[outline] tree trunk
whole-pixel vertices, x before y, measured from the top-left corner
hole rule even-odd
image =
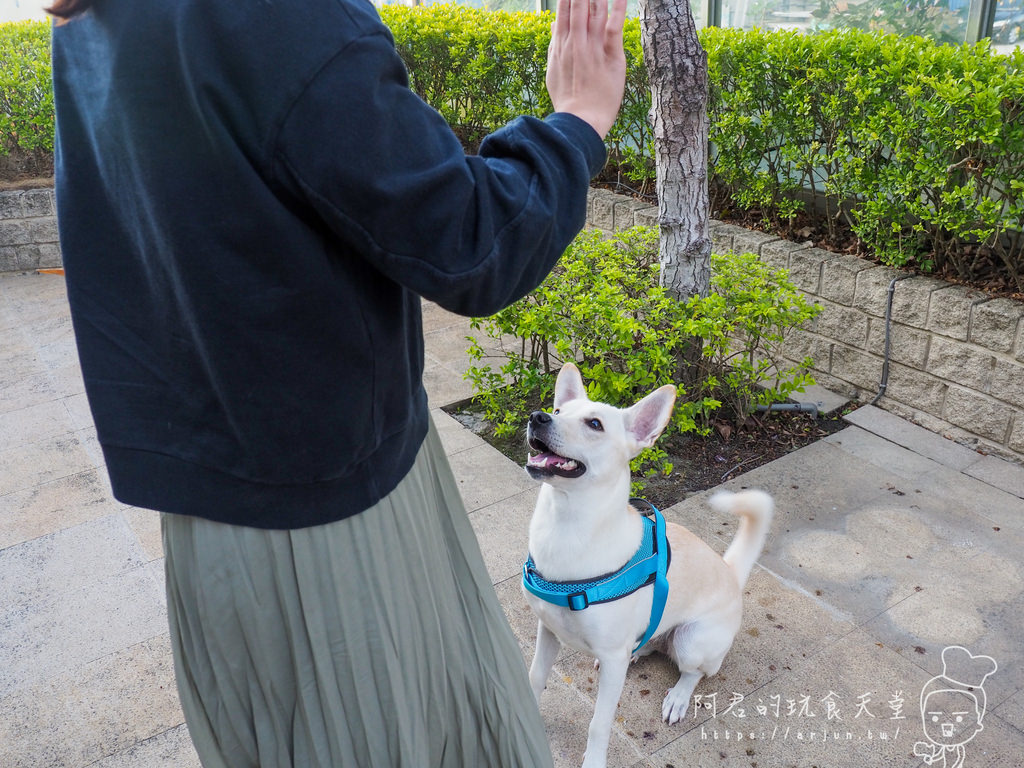
[[[709,123],[708,116],[707,55],[700,43],[688,0],[640,0],[641,31],[645,63],[651,84],[652,100],[651,120],[653,125],[659,211],[661,283],[676,299],[684,300],[694,295],[706,296],[709,290],[711,241],[709,237],[707,172]]]

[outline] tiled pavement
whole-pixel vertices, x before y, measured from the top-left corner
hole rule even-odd
[[[874,407],[852,412],[846,430],[729,482],[726,487],[759,486],[776,495],[777,515],[769,543],[746,588],[744,625],[720,674],[697,686],[702,703],[685,722],[669,727],[660,722],[660,698],[673,681],[671,664],[659,656],[643,659],[630,670],[611,746],[610,766],[649,768],[780,766],[920,766],[913,744],[926,740],[919,701],[922,688],[942,670],[942,649],[955,644],[995,659],[999,668],[986,682],[985,728],[964,747],[967,766],[1018,766],[1024,749],[1024,468],[967,450]],[[198,765],[177,702],[168,647],[157,515],[123,506],[111,498],[80,380],[62,277],[19,273],[0,277],[0,767],[191,768]],[[470,394],[463,379],[466,322],[431,306],[425,308],[428,365],[425,377],[435,415],[500,598],[527,659],[532,652],[534,622],[520,595],[518,579],[536,487],[523,471],[437,409]],[[541,705],[558,767],[581,762],[596,680],[589,658],[563,651]],[[734,524],[710,511],[699,494],[664,512],[723,550]]]

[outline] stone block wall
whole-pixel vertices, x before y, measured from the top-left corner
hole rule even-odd
[[[879,391],[884,359],[888,290],[893,285],[889,333],[889,376],[885,393],[876,405],[973,448],[1024,462],[1024,303],[934,279],[911,275],[848,255],[834,253],[721,222],[711,222],[711,233],[715,252],[753,252],[773,266],[788,269],[791,281],[824,310],[808,327],[792,331],[783,350],[786,357],[796,362],[809,355],[814,361],[813,375],[824,386],[860,401],[871,401]],[[656,209],[603,190],[591,190],[587,224],[608,232],[634,225],[657,223]]]
[[[58,242],[55,201],[52,187],[28,190],[0,191],[0,273],[60,267],[62,262]]]

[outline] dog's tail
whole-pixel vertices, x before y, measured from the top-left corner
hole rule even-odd
[[[729,512],[740,517],[739,529],[723,556],[726,563],[733,569],[740,587],[744,585],[757,558],[760,554],[763,547],[772,521],[774,505],[773,498],[761,490],[747,490],[739,492],[719,491],[708,500],[710,506],[719,512]]]

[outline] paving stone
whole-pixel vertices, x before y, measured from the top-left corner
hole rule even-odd
[[[69,590],[86,586],[96,580],[115,575],[143,564],[147,559],[122,515],[112,514],[0,550],[0,605],[10,608],[35,602],[53,602]]]
[[[992,713],[997,716],[1006,723],[1019,731],[1024,732],[1024,692],[1018,692],[1007,700],[991,708]]]
[[[967,648],[971,653],[988,655],[998,664],[998,670],[984,683],[990,709],[1014,697],[1024,686],[1024,658],[1019,639],[1019,628],[1024,620],[1024,608],[1021,599],[1021,563],[997,558],[989,565],[982,555],[975,558],[975,573],[1001,573],[1000,568],[1011,567],[1011,579],[990,579],[979,589],[973,575],[956,566],[937,580],[866,624],[864,629],[884,645],[895,650],[933,676],[943,673],[942,650],[955,644]]]
[[[470,520],[479,543],[484,560],[493,583],[520,576],[528,551],[529,527],[537,497],[538,489],[530,489],[476,510],[470,514]]]
[[[0,454],[43,439],[52,438],[66,433],[71,425],[66,410],[57,402],[41,402],[12,411],[0,412]]]
[[[152,510],[126,506],[122,506],[120,515],[125,521],[131,532],[137,545],[140,549],[144,563],[164,558],[160,517],[160,513]]]
[[[553,758],[555,768],[577,768],[582,762],[586,746],[588,725],[593,715],[593,701],[581,694],[576,686],[559,678],[553,673],[540,702],[540,708]],[[624,733],[622,723],[616,721],[611,734],[608,752],[608,767],[631,766],[645,757]]]
[[[839,766],[855,765],[877,768],[906,764],[917,735],[910,732],[912,701],[905,691],[921,687],[928,680],[924,673],[895,654],[872,644],[861,632],[852,632],[795,666],[726,711],[720,704],[715,717],[692,729],[655,754],[653,765],[740,766],[760,765]],[[730,691],[722,691],[719,698],[728,700]]]
[[[431,361],[427,359],[422,379],[428,393],[428,405],[433,409],[466,400],[473,395],[473,387],[464,377],[462,372],[455,369],[450,365]]]
[[[797,403],[816,405],[819,415],[830,415],[840,410],[850,403],[850,399],[844,395],[835,392],[818,384],[814,384],[804,387],[804,392],[794,392],[790,395],[790,399]]]
[[[679,725],[670,726],[662,721],[661,712],[665,692],[677,682],[679,675],[676,665],[665,656],[656,653],[641,658],[630,666],[618,704],[615,727],[640,754],[660,748],[678,736]],[[585,698],[589,713],[577,726],[585,744],[586,730],[599,690],[599,670],[595,670],[593,658],[584,653],[568,654],[556,662],[553,675],[572,684]],[[699,693],[709,681],[703,681],[696,687]]]
[[[85,392],[83,391],[62,398],[62,402],[70,417],[73,431],[77,431],[94,427],[92,415]],[[60,382],[59,387],[60,391],[65,393],[74,391],[74,387],[65,383],[70,376],[54,376]],[[75,375],[71,381],[78,382],[82,379],[77,366],[71,369]]]
[[[921,427],[917,426],[878,407],[865,405],[844,416],[845,420],[870,432],[909,449],[915,453],[932,459],[951,468],[962,470],[981,459],[980,455],[973,451],[957,444]]]
[[[62,392],[58,388],[53,376],[47,371],[40,371],[32,373],[19,375],[14,372],[5,372],[0,375],[0,413],[7,413],[25,408],[55,401],[60,399]]]
[[[528,490],[536,490],[536,483],[527,474],[523,468],[512,463],[494,448],[487,444],[452,455],[449,460],[457,481],[460,492],[468,511],[472,512]]]
[[[484,444],[484,440],[443,410],[437,408],[431,411],[431,416],[447,455],[451,455],[467,449],[479,447]]]
[[[967,474],[991,485],[1011,493],[1019,498],[1024,498],[1024,469],[1021,465],[1003,460],[993,456],[985,456],[965,470]]]
[[[850,455],[855,456],[865,462],[886,470],[904,479],[913,479],[939,470],[941,465],[929,458],[918,454],[899,445],[863,429],[852,427],[824,438],[824,442],[834,444]]]
[[[6,548],[85,522],[117,513],[121,506],[111,498],[105,479],[99,478],[97,470],[91,469],[44,483],[32,486],[0,496],[0,557]]]
[[[988,720],[967,753],[968,764],[1017,765],[1024,746],[1019,626],[1023,626],[1024,502],[1016,492],[1016,472],[877,408],[861,408],[850,416],[886,437],[876,439],[851,428],[728,482],[726,487],[761,486],[776,496],[777,512],[767,547],[746,588],[744,624],[720,674],[700,684],[697,693],[727,704],[733,692],[743,693],[748,708],[774,696],[820,700],[832,691],[848,706],[868,692],[881,720],[896,683],[902,684],[908,718],[898,740],[867,739],[865,715],[849,724],[853,739],[833,745],[790,737],[739,742],[701,737],[731,716],[701,708],[695,717],[670,728],[660,722],[660,699],[677,672],[665,657],[646,657],[630,670],[614,731],[610,765],[664,768],[666,764],[709,766],[790,765],[916,765],[912,744],[923,737],[917,698],[951,632],[956,632],[999,660],[1001,670],[991,680]],[[29,441],[0,451],[0,562],[29,564],[29,554],[48,555],[25,572],[3,571],[4,596],[18,588],[24,597],[12,607],[0,597],[0,711],[14,715],[0,719],[0,766],[95,765],[105,768],[195,765],[174,695],[166,626],[158,515],[125,508],[112,500],[80,383],[74,382],[64,280],[47,276],[0,277],[0,383],[13,356],[23,355],[19,377],[49,371],[61,397],[54,401],[67,425],[48,439],[28,428]],[[527,663],[532,657],[537,623],[522,597],[519,570],[537,486],[523,471],[436,409],[435,415],[500,599]],[[558,766],[579,766],[592,709],[595,677],[591,660],[578,652],[562,651],[542,707]],[[424,304],[432,403],[447,385],[454,392],[465,363],[461,319]],[[704,492],[664,512],[723,552],[737,525],[707,508]],[[913,383],[894,359],[889,390],[921,408],[945,393],[937,378],[922,373]],[[940,289],[917,278],[898,283],[893,307],[906,309]],[[855,261],[831,258],[821,264],[822,291],[828,291],[830,270],[846,275],[863,288],[868,270]],[[92,534],[85,552],[72,547],[73,533],[53,533],[83,523]],[[975,305],[972,342],[991,348],[981,321],[986,303]],[[103,551],[111,555],[83,584],[67,585]],[[1024,446],[1024,421],[1014,412],[1005,433]],[[859,386],[868,393],[877,388],[881,358]],[[806,331],[805,339],[817,339],[829,369],[832,343]],[[757,242],[762,252],[788,248],[790,244]],[[718,224],[712,232],[734,239],[731,225]],[[136,566],[109,575],[125,557]],[[829,300],[845,305],[838,282]],[[157,696],[140,688],[160,679]],[[850,363],[839,344],[839,372]]]
[[[157,587],[159,604],[165,614],[167,609],[166,592],[166,581],[165,562],[162,556],[145,564],[142,569],[152,580]]]
[[[90,768],[201,768],[201,764],[193,746],[186,725],[182,724],[137,743],[123,751],[94,763]]]
[[[73,433],[64,432],[49,438],[0,451],[0,496],[31,488],[41,484],[86,471],[95,467],[94,461],[80,439]],[[43,425],[49,425],[49,421],[43,421]],[[0,425],[4,416],[0,415]],[[14,413],[22,413],[27,409]]]
[[[0,708],[5,714],[0,720],[0,764],[7,768],[39,768],[45,766],[89,766],[182,725],[183,719],[175,688],[169,641],[162,636],[144,640],[86,662],[54,669],[54,675],[16,691],[0,695]],[[188,759],[189,753],[179,733],[174,754]],[[190,765],[184,762],[171,764],[176,768]]]
[[[84,452],[88,457],[92,467],[97,468],[105,468],[105,462],[102,450],[94,427],[90,427],[75,431],[71,434],[78,442]],[[100,476],[112,498],[113,495],[106,472],[102,472]]]
[[[700,682],[695,692],[704,702],[715,700],[724,709],[733,693],[751,695],[768,682],[775,680],[789,669],[854,629],[853,625],[835,617],[811,597],[784,586],[772,575],[756,568],[745,590],[745,613],[743,626],[719,673]],[[661,721],[661,708],[664,692],[678,680],[678,669],[668,658],[656,653],[641,659],[630,667],[618,708],[617,727],[643,751],[657,750],[671,743],[683,732],[711,719],[711,713],[691,703],[690,715],[681,723],[670,726]],[[572,682],[591,701],[598,693],[598,674],[593,667],[593,660],[585,654],[571,654],[556,662],[555,672],[561,679]]]
[[[856,628],[850,617],[830,604],[826,595],[816,595],[791,582],[786,582],[763,568],[755,567],[744,589],[744,616],[743,623],[720,674],[707,681],[714,688],[733,691],[756,690],[772,681]]]
[[[928,501],[929,509],[963,513],[966,509],[988,522],[988,527],[996,527],[1000,536],[985,541],[984,547],[999,547],[998,541],[1011,535],[1024,537],[1024,500],[1007,491],[966,474],[937,473],[917,479],[914,485]],[[1024,552],[1024,540],[1021,540],[1022,548]],[[1018,540],[1011,538],[1015,545]],[[996,550],[1005,553],[1001,548]]]
[[[523,594],[521,573],[493,584],[507,620],[519,645],[528,666],[533,656],[536,641],[538,621],[527,603]],[[567,652],[564,648],[562,654]]]
[[[64,592],[59,598],[4,605],[0,609],[0,697],[80,665],[167,632],[166,615],[162,605],[158,587],[143,567],[135,567]]]

